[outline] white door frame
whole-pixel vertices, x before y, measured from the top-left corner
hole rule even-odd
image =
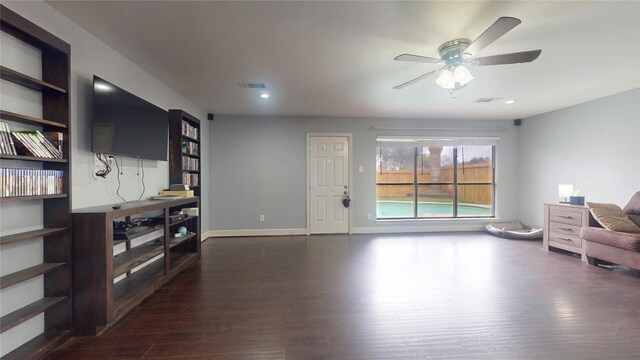
[[[306,164],[307,169],[306,202],[307,211],[306,215],[307,221],[307,226],[306,233],[308,237],[310,234],[310,220],[311,216],[310,201],[310,188],[311,184],[310,167],[311,157],[310,140],[311,137],[346,137],[348,141],[348,147],[349,161],[348,159],[349,194],[352,200],[352,204],[348,209],[348,234],[352,234],[353,202],[353,181],[352,170],[353,166],[352,135],[351,133],[307,133],[306,144],[307,159]]]

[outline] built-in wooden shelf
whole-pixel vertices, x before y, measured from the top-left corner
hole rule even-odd
[[[197,261],[197,255],[192,253],[184,252],[172,252],[170,256],[171,270],[172,271],[180,272],[185,268]]]
[[[0,66],[0,77],[3,79],[22,86],[38,91],[53,91],[65,94],[68,92],[65,89],[43,81],[29,76],[4,66]]]
[[[199,143],[199,140],[188,136],[183,134],[182,137],[184,139],[186,139],[190,141],[195,143]]]
[[[42,263],[19,271],[0,277],[0,289],[4,289],[17,284],[55,270],[67,264],[61,261],[60,263]]]
[[[193,184],[202,184],[203,179],[201,174],[202,164],[202,147],[198,145],[196,149],[188,148],[183,148],[183,142],[189,141],[200,145],[200,140],[183,133],[184,126],[188,125],[193,128],[198,130],[198,137],[202,136],[200,120],[184,111],[179,109],[169,109],[169,176],[170,184],[184,184],[188,185]],[[192,186],[195,196],[202,196],[200,186]],[[188,169],[195,166],[198,170]],[[194,161],[197,165],[193,165]]]
[[[35,200],[46,199],[61,198],[65,198],[69,195],[65,194],[55,194],[51,195],[45,195],[29,196],[7,197],[0,197],[0,201],[3,202],[16,201]]]
[[[196,217],[197,216],[186,216],[185,219],[174,222],[169,225],[173,227],[173,226],[181,224],[186,222]]]
[[[66,297],[45,297],[23,307],[0,318],[0,334],[42,313],[51,307],[66,299]]]
[[[34,230],[0,236],[0,245],[11,244],[19,254],[23,255],[40,250],[44,263],[3,276],[0,280],[0,289],[14,285],[17,292],[21,289],[22,282],[42,276],[42,299],[34,302],[32,298],[19,299],[19,309],[3,316],[0,320],[0,333],[16,327],[15,331],[22,332],[27,330],[21,324],[41,314],[43,318],[42,334],[36,329],[31,340],[17,342],[11,345],[16,348],[1,359],[43,359],[53,350],[71,338],[72,282],[72,239],[71,206],[70,196],[72,167],[70,158],[56,159],[25,155],[15,155],[1,154],[0,158],[3,163],[16,160],[10,167],[26,169],[32,167],[26,162],[31,162],[47,170],[58,170],[62,172],[60,194],[0,197],[0,202],[16,202],[11,207],[18,211],[28,211],[37,223],[40,218],[40,225],[32,223]],[[41,112],[37,117],[11,111],[4,106],[0,111],[0,119],[16,125],[21,124],[33,126],[42,131],[55,131],[63,134],[65,153],[72,149],[71,124],[70,120],[71,48],[69,44],[0,3],[0,31],[39,51],[38,60],[42,75],[39,79],[12,68],[0,65],[0,79],[26,89],[34,90],[41,99]],[[42,250],[34,249],[25,241],[42,237]],[[30,55],[2,48],[8,55],[28,59]],[[26,201],[40,200],[34,204]]]
[[[2,360],[38,360],[43,358],[47,354],[71,338],[71,334],[70,330],[62,331],[51,330],[41,334],[2,357]]]
[[[151,295],[179,273],[185,267],[198,261],[200,254],[200,238],[201,230],[200,217],[190,217],[190,221],[183,223],[189,233],[181,238],[170,237],[173,226],[169,224],[171,211],[188,207],[199,207],[199,197],[191,197],[172,200],[149,200],[124,204],[118,210],[109,205],[74,210],[73,238],[74,298],[74,336],[97,335],[113,324]],[[159,212],[163,214],[154,218],[162,224],[148,228],[145,232],[160,230],[161,234],[153,233],[142,239],[152,239],[132,248],[132,240],[114,240],[111,224],[116,221],[135,219]],[[185,254],[190,260],[185,263],[181,260],[177,268],[171,260],[175,253]],[[127,249],[117,248],[123,251],[114,256],[114,244],[127,242]]]
[[[119,254],[114,257],[113,264],[113,276],[117,277],[150,260],[164,252],[164,243],[159,244],[155,243],[155,239],[149,242],[151,243],[146,243]],[[164,239],[164,234],[163,236],[157,239]]]
[[[0,159],[15,160],[30,161],[47,162],[64,163],[68,163],[67,159],[47,158],[38,157],[22,155],[18,155],[0,154]]]
[[[114,239],[113,241],[113,245],[116,245],[125,242],[130,241],[136,238],[164,229],[164,224],[157,224],[159,225],[149,226],[141,226],[144,228],[132,235],[127,239]]]
[[[158,259],[140,270],[119,281],[113,285],[113,296],[114,316],[118,317],[124,314],[130,309],[132,305],[140,302],[152,294],[162,283],[165,272],[165,262],[160,259]]]
[[[186,235],[178,238],[172,238],[170,242],[170,248],[172,248],[192,238],[197,235],[194,233],[190,233]]]
[[[28,116],[23,114],[15,113],[3,110],[0,110],[0,118],[11,121],[29,125],[42,126],[53,126],[61,128],[67,128],[67,125],[62,123],[50,120]]]
[[[24,241],[29,240],[40,237],[48,236],[57,234],[62,233],[69,229],[63,228],[44,228],[42,229],[32,230],[15,234],[2,236],[0,238],[0,245],[2,245]]]

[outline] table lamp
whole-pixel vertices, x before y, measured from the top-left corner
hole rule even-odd
[[[573,195],[573,185],[571,184],[560,184],[558,185],[558,189],[559,197],[563,199],[559,201],[561,202],[559,203],[569,203],[569,197]]]

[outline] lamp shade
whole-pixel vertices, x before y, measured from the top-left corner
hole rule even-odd
[[[473,76],[471,73],[465,66],[461,65],[458,65],[454,70],[454,75],[455,81],[459,83],[462,87],[468,83],[475,78]]]
[[[559,197],[563,198],[567,198],[573,195],[573,185],[571,184],[560,184],[559,183],[558,188]]]
[[[445,89],[454,89],[455,87],[455,78],[452,72],[448,69],[445,69],[440,72],[440,74],[436,80],[435,79],[436,84]]]

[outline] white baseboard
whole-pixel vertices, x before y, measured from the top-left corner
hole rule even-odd
[[[352,234],[401,233],[436,232],[451,232],[480,231],[484,230],[484,224],[428,224],[430,225],[398,226],[355,227],[352,228]],[[203,241],[211,237],[239,237],[262,236],[306,235],[306,228],[291,228],[289,229],[248,229],[226,230],[210,230],[203,233],[202,240]]]
[[[208,231],[203,234],[203,238],[214,237],[233,237],[256,236],[272,236],[295,235],[306,235],[306,228],[292,228],[288,229],[249,229],[227,230],[212,230]]]
[[[480,231],[484,230],[484,225],[470,224],[460,224],[456,225],[437,225],[415,226],[388,226],[366,227],[352,227],[352,234],[365,234],[388,233],[406,233],[429,232],[435,232]]]

